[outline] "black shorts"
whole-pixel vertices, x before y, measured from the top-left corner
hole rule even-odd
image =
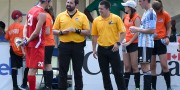
[[[166,54],[167,53],[167,49],[166,45],[165,45],[160,41],[162,40],[154,40],[154,48],[152,52],[152,55],[157,55]]]
[[[138,59],[139,63],[150,63],[151,61],[152,52],[153,48],[145,47],[138,47]]]
[[[10,49],[10,54],[11,64],[11,68],[21,68],[23,65],[23,56],[19,56],[15,54],[11,46]]]
[[[138,50],[138,43],[131,43],[130,45],[126,47],[127,52],[130,53],[135,51]]]
[[[54,48],[54,46],[45,46],[45,62],[44,60],[45,64],[51,64],[51,60]]]

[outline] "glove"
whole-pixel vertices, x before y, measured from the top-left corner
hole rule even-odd
[[[27,44],[27,40],[28,39],[24,38],[21,43],[22,43],[23,46],[26,46]]]

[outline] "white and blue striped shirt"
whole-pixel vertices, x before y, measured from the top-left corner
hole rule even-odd
[[[156,29],[156,19],[157,19],[155,11],[151,8],[146,11],[144,13],[142,17],[141,22],[140,28],[145,29]],[[154,46],[154,34],[147,34],[139,32],[138,35],[138,47],[148,47],[153,48]]]

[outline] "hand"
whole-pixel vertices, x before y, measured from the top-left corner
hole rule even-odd
[[[28,40],[27,42],[28,38],[27,37],[23,39],[19,45],[20,46],[26,46],[28,44]]]
[[[135,26],[132,26],[129,28],[131,33],[135,33],[139,31],[140,28]]]
[[[130,43],[128,42],[126,43],[122,43],[122,46],[126,46],[125,47],[130,45]]]
[[[95,51],[93,51],[93,56],[96,60],[97,58],[97,52]]]
[[[168,45],[170,41],[169,42],[169,38],[165,38],[166,42],[165,44]]]
[[[68,34],[70,32],[68,30],[64,30],[62,31],[63,35]]]
[[[119,45],[116,43],[115,43],[112,49],[113,53],[114,52],[119,50]]]
[[[156,38],[158,36],[157,33],[154,33],[154,38]]]
[[[71,32],[75,32],[75,28],[69,27],[71,28],[66,29],[65,31]]]

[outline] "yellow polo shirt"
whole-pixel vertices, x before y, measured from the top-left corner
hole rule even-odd
[[[62,31],[68,28],[73,27],[71,28],[76,28],[82,30],[89,30],[90,28],[89,22],[85,14],[84,14],[77,10],[76,14],[72,17],[72,18],[68,15],[67,10],[63,12],[58,15],[53,26],[53,29],[58,30],[62,30]],[[65,35],[61,35],[59,36],[59,40],[62,42],[83,42],[85,40],[85,36],[72,32],[70,33]]]
[[[119,34],[122,32],[125,32],[126,31],[123,23],[120,17],[114,14],[110,13],[110,15],[107,19],[106,17],[105,19],[100,16],[98,16],[98,17],[94,19],[92,26],[92,33],[90,34],[97,36],[98,36],[97,43],[101,46],[109,46],[113,45],[119,40],[120,36]]]

